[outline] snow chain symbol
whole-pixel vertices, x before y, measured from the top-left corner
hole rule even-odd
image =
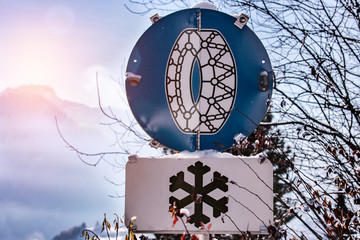
[[[204,134],[215,134],[222,128],[229,116],[235,101],[236,93],[236,81],[237,83],[235,61],[232,52],[221,33],[216,30],[185,29],[179,36],[174,45],[168,61],[166,73],[166,91],[167,101],[173,118],[178,128],[183,132],[187,134],[201,133]],[[192,79],[194,68],[197,62],[200,72],[200,88],[199,97],[194,100],[192,89]]]
[[[217,218],[222,214],[220,213],[225,213],[229,210],[227,206],[228,200],[225,196],[218,200],[216,200],[207,194],[209,194],[216,189],[220,189],[224,192],[228,192],[228,184],[227,186],[228,178],[223,176],[218,172],[213,172],[213,181],[204,186],[203,185],[203,177],[206,173],[210,171],[210,167],[204,166],[202,162],[199,161],[194,164],[188,167],[188,171],[194,175],[195,179],[195,186],[193,186],[188,183],[184,181],[184,172],[182,171],[178,172],[176,176],[175,175],[170,178],[170,191],[174,192],[179,189],[183,190],[189,194],[188,196],[180,200],[179,200],[173,196],[169,197],[169,203],[172,204],[176,201],[176,205],[179,209],[185,207],[193,202],[194,202],[195,208],[194,214],[190,215],[190,223],[193,223],[196,227],[200,227],[202,222],[205,224],[209,222],[210,218],[203,214],[203,203],[207,204],[213,208],[213,217]]]

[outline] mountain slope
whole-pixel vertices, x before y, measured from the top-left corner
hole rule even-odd
[[[122,172],[115,173],[111,167],[103,162],[96,168],[90,167],[81,162],[74,152],[70,152],[61,139],[56,127],[55,120],[56,115],[61,131],[68,141],[83,151],[88,152],[104,151],[110,149],[114,135],[108,128],[100,125],[105,119],[99,109],[91,108],[84,105],[63,100],[57,97],[56,93],[50,87],[29,85],[13,89],[7,89],[0,93],[0,193],[0,230],[3,239],[50,239],[63,229],[67,229],[84,221],[91,226],[106,212],[122,211],[122,200],[109,198],[107,194],[112,194],[116,191],[124,191],[104,180],[104,176],[116,182],[122,182],[123,176]],[[110,162],[115,160],[108,158]]]

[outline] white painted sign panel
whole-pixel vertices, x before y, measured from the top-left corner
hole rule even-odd
[[[136,224],[138,232],[171,233],[184,233],[184,228],[180,219],[174,227],[169,207],[174,201],[179,208],[189,209],[191,221],[186,225],[191,233],[199,232],[200,223],[212,224],[210,233],[239,233],[238,228],[242,231],[249,231],[256,233],[265,230],[268,225],[273,222],[273,192],[272,188],[273,176],[272,165],[268,160],[261,164],[258,158],[250,157],[239,157],[228,154],[218,153],[214,156],[211,152],[203,150],[204,154],[186,156],[179,154],[160,158],[131,156],[126,166],[125,219],[127,223],[133,216],[137,216]]]

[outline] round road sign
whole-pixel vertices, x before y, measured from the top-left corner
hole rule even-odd
[[[218,11],[207,9],[193,8],[176,12],[157,20],[140,38],[136,44],[130,56],[127,67],[126,89],[128,101],[133,114],[140,125],[150,136],[163,145],[179,151],[186,150],[193,151],[199,149],[216,149],[221,150],[232,146],[235,137],[239,134],[247,136],[257,127],[267,111],[267,101],[271,97],[273,81],[273,74],[270,61],[264,46],[251,29],[242,25],[244,19],[234,17]]]

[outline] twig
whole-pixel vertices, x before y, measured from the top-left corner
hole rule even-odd
[[[261,177],[260,179],[260,177],[255,170],[253,170],[251,166],[247,163],[242,158],[238,156],[238,157],[244,164],[248,166],[248,167],[257,177],[263,184],[273,192],[273,189],[266,183],[265,182]]]
[[[263,220],[258,217],[255,213],[254,211],[253,211],[245,205],[243,204],[232,196],[233,195],[229,195],[229,197],[233,199],[236,203],[240,204],[241,206],[245,208],[250,212],[260,221],[261,221],[264,226],[266,226],[266,225],[263,221]]]
[[[57,130],[59,135],[68,148],[71,150],[76,152],[80,160],[87,165],[96,167],[102,159],[103,159],[105,155],[124,155],[128,153],[123,152],[105,152],[91,153],[87,153],[83,152],[76,148],[67,141],[61,132],[60,128],[59,127],[57,118],[55,115],[55,121]],[[92,157],[99,157],[98,160],[94,163],[90,163],[81,158],[83,157],[81,156]]]

